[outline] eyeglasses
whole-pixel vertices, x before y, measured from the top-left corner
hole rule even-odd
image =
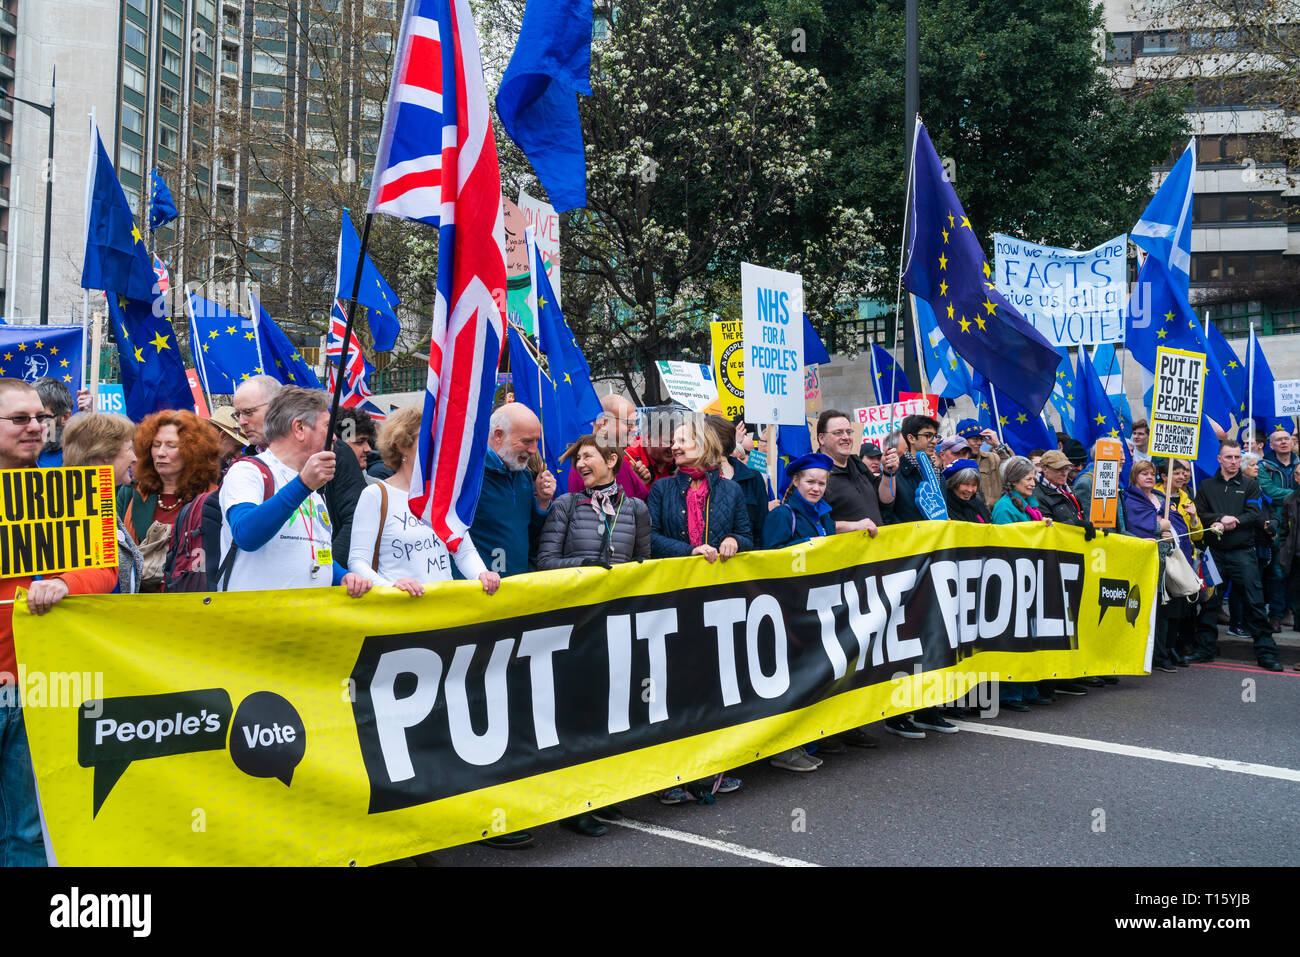
[[[918,438],[925,439],[932,439],[937,436],[937,432],[933,431],[923,431],[918,434]]]
[[[840,430],[836,430],[825,433],[837,438],[848,437],[852,436],[854,434],[854,430],[850,429],[842,429]]]
[[[20,428],[25,428],[34,419],[42,425],[46,425],[54,421],[56,417],[52,414],[44,413],[33,416],[33,415],[20,413],[12,416],[0,416],[0,419],[4,419],[12,422],[16,426]]]
[[[237,421],[246,418],[251,418],[256,411],[266,406],[269,403],[263,403],[248,409],[233,409],[233,416]]]

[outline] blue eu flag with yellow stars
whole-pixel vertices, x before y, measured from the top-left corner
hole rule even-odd
[[[1075,398],[1078,387],[1072,362],[1067,350],[1061,348],[1061,360],[1056,373],[1057,380],[1049,397],[1049,401],[1060,416],[1063,431],[1072,432]]]
[[[109,316],[116,336],[127,416],[137,422],[155,412],[170,409],[194,411],[194,401],[174,330],[166,314],[161,296],[156,311],[153,301],[129,299],[125,296],[110,292],[106,294]]]
[[[1035,449],[1049,450],[1057,447],[1056,437],[1046,425],[1040,416],[1025,409],[1006,391],[996,387],[976,371],[973,377],[973,386],[980,395],[977,411],[977,415],[981,428],[992,428],[1017,454],[1024,455]]]
[[[923,125],[918,121],[913,157],[914,181],[911,208],[911,241],[904,279],[908,291],[928,302],[947,341],[972,367],[1035,416],[1042,409],[1055,384],[1060,359],[1054,347],[1024,319],[995,288],[989,264]]]
[[[191,326],[191,346],[197,370],[209,395],[233,393],[241,383],[264,371],[253,322],[224,308],[216,303],[190,293],[187,297]]]
[[[19,378],[30,383],[44,377],[54,378],[64,383],[74,395],[82,386],[83,361],[82,342],[82,330],[80,326],[4,326],[0,327],[0,378]]]
[[[251,314],[254,319],[264,367],[268,373],[284,384],[318,389],[323,387],[314,371],[306,362],[301,354],[275,322],[250,289],[249,296]]]
[[[534,267],[532,273],[537,295],[537,336],[539,350],[547,356],[549,371],[566,425],[564,430],[567,442],[590,432],[593,424],[604,410],[591,383],[589,366],[554,297],[540,252],[534,247]]]
[[[1085,348],[1080,351],[1073,427],[1068,430],[1073,437],[1081,442],[1091,455],[1096,441],[1100,438],[1123,438],[1123,424],[1119,415],[1113,406]],[[1126,464],[1128,456],[1127,444],[1125,444]]]
[[[392,350],[401,327],[396,312],[400,301],[367,253],[364,260],[360,283],[357,289],[357,303],[365,308],[376,352],[386,352]],[[336,298],[348,304],[351,300],[360,248],[360,240],[345,210],[342,219],[336,266]]]
[[[111,162],[96,129],[90,175],[91,187],[87,224],[87,234],[81,283],[82,288],[109,291],[131,299],[149,301],[153,298],[156,279],[148,252]]]

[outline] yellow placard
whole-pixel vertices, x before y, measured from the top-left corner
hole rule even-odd
[[[713,372],[719,398],[725,416],[730,420],[744,412],[744,352],[742,323],[738,321],[715,321],[710,324],[712,342]]]
[[[34,576],[83,569],[116,567],[117,560],[114,471],[111,465],[61,468],[0,470],[0,577]]]

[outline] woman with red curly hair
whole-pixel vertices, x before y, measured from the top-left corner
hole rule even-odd
[[[135,482],[119,490],[117,507],[128,532],[140,546],[144,557],[141,591],[159,591],[171,532],[182,505],[215,488],[219,475],[219,445],[214,431],[191,411],[165,410],[146,417],[136,429],[134,444],[137,460],[134,467]]]

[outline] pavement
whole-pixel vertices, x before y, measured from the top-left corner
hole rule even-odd
[[[925,740],[903,740],[874,725],[880,747],[829,757],[817,772],[798,774],[777,770],[764,761],[735,770],[745,787],[711,805],[663,806],[651,795],[622,803],[625,819],[602,838],[585,838],[553,824],[533,829],[534,845],[517,851],[472,844],[422,855],[420,865],[494,867],[571,866],[863,866],[1042,865],[1073,866],[1296,865],[1300,860],[1300,673],[1290,666],[1300,659],[1300,638],[1288,631],[1278,643],[1287,671],[1273,674],[1254,667],[1250,642],[1221,638],[1222,657],[1215,663],[1133,678],[1024,713],[1003,712],[994,717],[962,720],[958,734],[928,733]]]

